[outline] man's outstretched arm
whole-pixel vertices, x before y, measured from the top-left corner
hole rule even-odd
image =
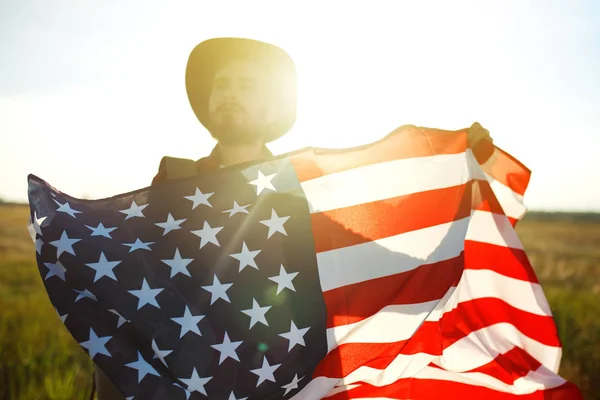
[[[524,204],[523,198],[530,180],[531,172],[527,167],[515,158],[505,151],[495,146],[488,130],[483,127],[477,121],[468,129],[468,143],[485,174],[488,181],[505,214],[510,220],[513,226],[525,215],[527,208]]]

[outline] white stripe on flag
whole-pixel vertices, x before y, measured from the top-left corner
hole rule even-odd
[[[396,160],[364,166],[349,170],[330,174],[300,183],[310,207],[311,213],[327,211],[420,192],[451,187],[463,184],[469,181],[469,177],[466,152],[449,155],[440,155]]]
[[[486,211],[474,210],[471,215],[471,221],[465,239],[479,242],[483,242],[505,247],[520,249],[524,249],[516,232],[508,219],[505,215],[497,214]]]
[[[385,238],[348,247],[317,253],[317,261],[322,290],[326,291],[351,284],[413,270],[421,265],[433,263],[456,257],[461,253],[464,247],[464,240],[469,223],[469,217],[463,219]]]
[[[413,334],[423,322],[427,316],[435,307],[440,302],[438,300],[423,303],[403,305],[394,305],[386,306],[374,315],[363,320],[355,323],[339,326],[327,329],[328,352],[339,345],[347,343],[389,343],[396,342],[410,338]]]
[[[458,286],[458,301],[467,301],[472,299],[489,298],[497,298],[502,300],[516,308],[534,314],[544,316],[551,316],[551,311],[547,302],[545,299],[543,291],[539,284],[508,277],[491,270],[465,270]]]
[[[516,219],[521,219],[528,209],[524,204],[523,196],[520,194],[515,192],[510,188],[486,173],[485,176],[489,182],[491,188],[503,209],[504,213],[509,217]]]
[[[459,220],[360,244],[318,253],[317,260],[322,291],[327,291],[343,286],[413,270],[421,265],[447,260],[458,256],[463,251],[465,239],[518,249],[522,249],[522,245],[510,222],[505,216],[485,211],[474,210],[470,217]]]
[[[388,385],[396,381],[401,378],[407,378],[415,375],[437,358],[437,356],[425,353],[418,353],[410,355],[399,354],[395,358],[385,369],[380,369],[364,366],[360,367],[346,376],[341,382],[348,385],[358,382],[364,382],[378,387]]]

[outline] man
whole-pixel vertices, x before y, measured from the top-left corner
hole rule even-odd
[[[218,142],[210,155],[195,161],[164,157],[161,161],[158,172],[151,182],[155,185],[175,177],[208,171],[232,165],[268,159],[273,156],[265,144],[285,135],[293,125],[296,117],[297,77],[294,63],[283,50],[273,45],[258,41],[238,38],[218,38],[202,42],[192,51],[187,64],[186,81],[187,94],[193,111],[204,126]],[[101,371],[97,369],[96,376],[99,400],[124,398]]]
[[[284,51],[275,46],[262,42],[247,39],[229,38],[220,38],[206,41],[196,46],[189,58],[186,74],[186,87],[191,106],[199,120],[218,142],[209,156],[197,161],[195,167],[200,172],[224,166],[260,160],[272,157],[265,144],[285,135],[293,125],[296,117],[297,91],[297,77],[294,63]],[[163,158],[159,170],[151,183],[156,184],[168,178],[170,158]]]
[[[199,120],[217,142],[210,155],[195,161],[164,157],[161,161],[158,172],[152,180],[152,186],[174,178],[214,170],[223,167],[266,160],[273,157],[266,144],[286,134],[295,122],[297,98],[297,76],[294,64],[290,57],[278,47],[259,41],[237,38],[218,38],[208,40],[196,46],[189,57],[186,73],[186,88],[191,107]],[[99,400],[124,398],[99,369],[96,374]],[[471,146],[483,139],[492,140],[487,131],[476,122],[469,130],[468,138]]]

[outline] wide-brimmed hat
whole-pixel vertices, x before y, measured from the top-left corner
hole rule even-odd
[[[297,106],[297,74],[295,64],[289,55],[282,49],[272,44],[256,40],[241,38],[213,38],[200,43],[192,51],[189,57],[186,70],[186,89],[191,106],[195,114],[204,127],[209,129],[209,115],[208,104],[214,75],[219,68],[229,61],[246,58],[258,60],[265,66],[265,73],[269,74],[269,79],[275,80],[273,85],[277,93],[275,100],[280,108],[279,117],[274,123],[265,128],[266,142],[272,141],[280,137],[289,131],[295,122]]]

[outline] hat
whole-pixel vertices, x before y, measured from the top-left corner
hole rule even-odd
[[[281,107],[280,118],[266,128],[266,142],[272,141],[282,136],[289,131],[295,122],[297,105],[297,75],[294,62],[285,51],[274,45],[256,40],[241,38],[213,38],[198,44],[192,51],[189,57],[186,70],[186,88],[190,104],[195,114],[204,127],[209,129],[209,112],[208,105],[212,87],[213,78],[218,69],[229,61],[244,58],[259,60],[267,66],[265,73],[270,73],[269,79],[278,80],[274,82],[277,93],[277,104]]]

